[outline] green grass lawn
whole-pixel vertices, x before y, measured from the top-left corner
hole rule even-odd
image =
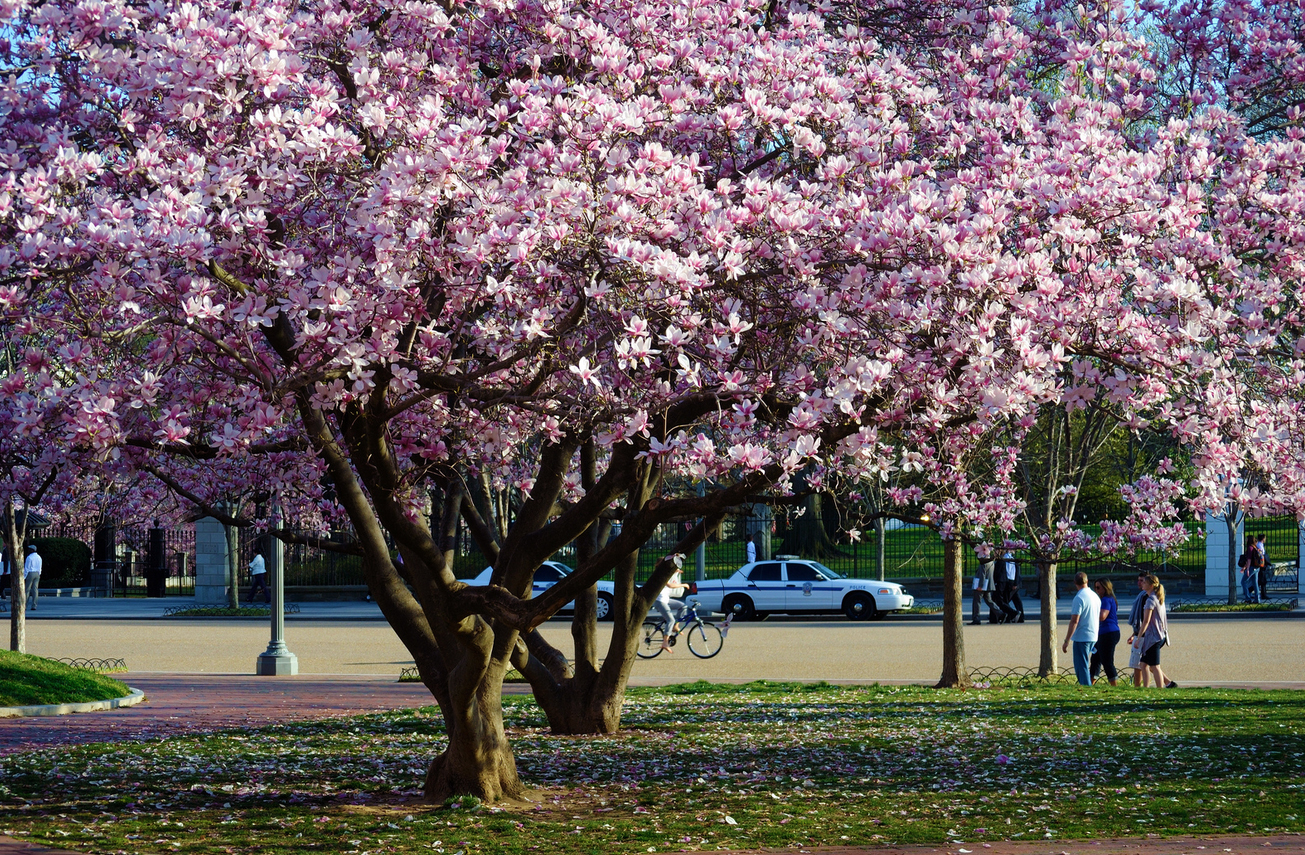
[[[1165,691],[1064,687],[936,691],[920,687],[692,686],[630,692],[621,734],[605,737],[554,737],[530,698],[504,699],[521,775],[535,790],[534,806],[484,807],[470,800],[437,809],[420,802],[418,790],[426,764],[442,743],[442,727],[434,709],[142,743],[61,748],[0,758],[0,832],[65,848],[93,851],[428,853],[629,853],[876,843],[953,843],[979,849],[983,842],[1225,832],[1305,831],[1305,693],[1192,689]]]
[[[57,704],[106,700],[129,695],[130,689],[124,684],[94,671],[71,667],[62,663],[39,657],[0,650],[0,706],[19,706]]]

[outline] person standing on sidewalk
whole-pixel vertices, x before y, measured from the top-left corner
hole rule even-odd
[[[1257,588],[1259,554],[1255,546],[1253,539],[1247,536],[1244,551],[1239,559],[1238,566],[1240,570],[1244,601],[1248,603],[1254,603],[1260,601]]]
[[[1121,635],[1117,619],[1118,605],[1111,580],[1103,577],[1094,583],[1094,589],[1101,601],[1100,618],[1096,648],[1091,660],[1090,669],[1090,678],[1094,682],[1098,673],[1103,669],[1111,687],[1117,685],[1117,672],[1114,662],[1114,653]]]
[[[1088,576],[1080,571],[1074,577],[1077,592],[1070,606],[1070,617],[1065,640],[1062,645],[1062,652],[1068,652],[1071,640],[1073,644],[1073,662],[1076,677],[1080,685],[1090,686],[1092,682],[1090,674],[1090,663],[1098,636],[1101,607],[1101,600],[1088,586]]]
[[[1020,591],[1020,571],[1012,551],[1007,550],[1004,554],[1001,563],[1001,568],[998,574],[998,603],[1001,607],[1007,623],[1015,622],[1022,623],[1026,621]]]
[[[265,602],[270,603],[270,591],[266,579],[266,569],[265,560],[261,553],[256,553],[249,564],[249,568],[251,576],[251,588],[249,594],[248,601],[252,603],[257,593],[261,587]]]
[[[971,625],[980,625],[980,603],[987,603],[990,622],[996,622],[995,616],[998,607],[994,601],[992,594],[994,588],[995,562],[993,558],[980,557],[973,581],[972,600],[972,616]]]
[[[1255,549],[1258,554],[1258,565],[1257,584],[1258,598],[1262,603],[1267,597],[1267,587],[1269,568],[1269,561],[1267,554],[1266,534],[1261,533],[1256,538]]]
[[[27,609],[33,611],[37,608],[39,582],[42,570],[43,561],[35,544],[30,544],[27,548],[27,555],[24,565],[24,583],[27,596]]]

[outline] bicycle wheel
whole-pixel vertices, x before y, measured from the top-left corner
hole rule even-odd
[[[682,631],[687,638],[687,644],[691,652],[696,656],[704,659],[714,657],[721,649],[723,645],[723,637],[721,631],[715,624],[704,621],[700,621]]]
[[[657,657],[661,652],[665,634],[661,622],[645,621],[641,627],[639,641],[636,651],[640,658],[649,659]]]

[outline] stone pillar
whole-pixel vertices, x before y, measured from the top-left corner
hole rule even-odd
[[[1228,533],[1226,523],[1222,517],[1216,517],[1206,514],[1206,553],[1205,596],[1224,598],[1228,597]],[[1241,546],[1244,542],[1244,517],[1238,520],[1236,539],[1236,553],[1240,556]]]
[[[205,517],[195,522],[196,564],[195,601],[197,606],[225,607],[227,603],[227,546],[224,528],[221,522],[211,517]]]

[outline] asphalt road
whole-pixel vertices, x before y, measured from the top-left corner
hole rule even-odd
[[[632,677],[634,685],[698,680],[739,681],[752,679],[865,682],[933,682],[941,671],[942,626],[939,620],[890,619],[862,624],[835,617],[825,620],[739,623],[730,630],[721,654],[710,660],[698,660],[680,645],[673,654],[636,663]],[[266,649],[270,635],[267,622],[246,619],[170,619],[142,620],[33,620],[27,624],[27,651],[44,657],[123,658],[132,672],[253,674],[257,656]],[[1232,616],[1186,617],[1171,622],[1172,645],[1163,651],[1162,668],[1183,686],[1260,684],[1305,687],[1305,623],[1299,612],[1259,617]],[[375,621],[295,621],[286,623],[286,643],[297,656],[301,675],[396,675],[412,659],[387,623]],[[1038,623],[965,626],[966,660],[971,668],[1001,666],[1036,667],[1038,659]],[[543,627],[545,637],[569,651],[569,623],[554,620]],[[610,627],[600,624],[600,649],[605,649]],[[1116,664],[1126,665],[1127,652],[1121,647]],[[1063,655],[1060,665],[1070,667],[1070,656]]]

